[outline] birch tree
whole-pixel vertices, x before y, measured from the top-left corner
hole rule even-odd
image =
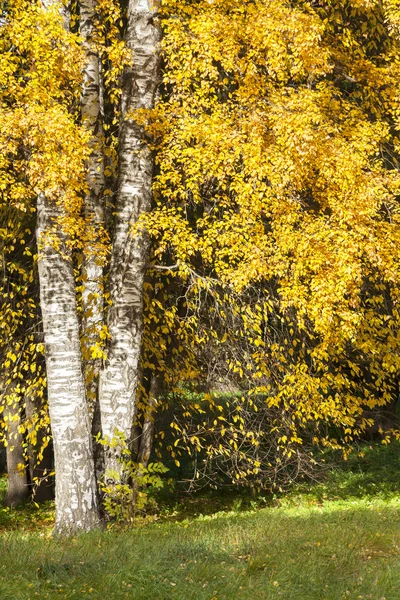
[[[81,104],[82,124],[90,135],[89,145],[91,151],[87,166],[87,176],[88,190],[84,199],[89,244],[84,256],[83,267],[83,330],[84,338],[86,379],[89,401],[89,411],[93,415],[97,395],[98,379],[100,368],[100,359],[92,356],[92,348],[96,343],[103,320],[103,269],[101,247],[101,238],[104,231],[104,155],[103,151],[104,139],[100,97],[100,58],[95,39],[95,30],[96,0],[80,0],[80,33],[83,40],[83,46],[85,54],[85,65],[83,73]]]
[[[133,421],[136,413],[135,399],[138,380],[138,365],[142,342],[143,314],[143,281],[148,260],[149,238],[140,221],[141,216],[151,209],[151,190],[153,170],[153,157],[146,141],[143,128],[134,117],[137,109],[150,109],[154,106],[158,80],[160,32],[154,22],[157,7],[148,0],[130,0],[128,7],[128,22],[125,42],[132,53],[132,63],[125,67],[123,75],[119,151],[119,178],[116,205],[115,225],[109,279],[109,287],[111,303],[108,314],[108,325],[110,340],[107,351],[107,362],[100,376],[99,397],[103,437],[109,441],[119,436],[121,444],[111,444],[105,456],[105,469],[118,474],[117,479],[122,476],[120,460],[121,446],[131,443]]]
[[[48,198],[44,190],[38,195],[37,213],[38,266],[39,270],[40,296],[46,352],[46,361],[48,400],[54,447],[56,478],[56,522],[55,529],[57,533],[72,533],[82,530],[88,530],[98,525],[99,518],[90,425],[83,372],[76,298],[76,288],[73,265],[68,246],[68,240],[62,224],[65,213],[65,200],[61,194],[57,201]],[[64,28],[68,26],[68,16],[63,9]],[[46,6],[51,10],[53,2],[47,2]]]
[[[400,369],[399,348],[399,191],[399,18],[393,2],[305,3],[258,0],[246,3],[241,0],[163,2],[164,97],[155,110],[147,131],[160,142],[157,148],[158,174],[153,184],[160,205],[147,221],[154,238],[154,282],[159,300],[146,320],[154,325],[146,336],[146,349],[167,348],[165,330],[178,336],[177,350],[161,356],[167,380],[180,387],[204,384],[213,369],[211,382],[237,387],[242,397],[229,400],[229,412],[214,396],[203,401],[204,420],[193,401],[193,427],[186,417],[170,447],[174,459],[183,441],[189,454],[202,451],[211,459],[204,463],[204,477],[230,463],[229,477],[239,483],[252,476],[270,485],[285,463],[295,472],[301,470],[307,441],[332,447],[351,442],[369,427],[367,408],[390,405],[397,396]],[[174,277],[176,285],[187,285],[179,295],[185,305],[185,320],[164,299]]]

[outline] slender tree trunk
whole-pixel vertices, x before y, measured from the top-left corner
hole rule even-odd
[[[159,373],[155,373],[151,377],[149,396],[143,422],[142,430],[139,442],[139,447],[136,461],[139,466],[139,470],[147,468],[153,446],[155,424],[154,423],[154,419],[162,388],[162,377]],[[138,495],[140,489],[138,481],[134,481],[132,485],[132,503],[135,511]]]
[[[137,459],[137,463],[141,464],[145,467],[147,467],[153,446],[154,432],[154,420],[162,389],[162,376],[156,372],[151,378],[149,397],[144,418]]]
[[[45,345],[49,413],[53,438],[56,479],[56,517],[55,532],[59,534],[71,534],[96,527],[99,523],[99,513],[89,417],[84,378],[82,370],[82,359],[73,264],[66,247],[66,237],[59,226],[65,211],[63,206],[49,201],[42,192],[38,198],[37,219],[38,263],[40,290],[40,297]],[[65,28],[69,29],[69,12],[62,3],[51,0],[45,0],[45,5],[50,6],[56,3],[63,18]],[[54,241],[47,236],[50,230],[60,246],[57,250],[54,246]]]
[[[83,326],[85,357],[85,376],[89,405],[89,412],[92,418],[95,411],[95,404],[97,400],[98,380],[102,360],[91,357],[90,348],[99,341],[99,332],[103,323],[104,302],[103,297],[103,265],[99,251],[104,224],[104,140],[100,98],[100,57],[96,48],[94,37],[94,21],[96,10],[97,0],[80,0],[80,31],[86,56],[86,61],[83,77],[81,104],[82,124],[89,132],[91,136],[90,144],[91,154],[87,167],[87,178],[89,191],[85,199],[85,212],[88,225],[89,244],[83,261]]]
[[[151,207],[151,191],[153,168],[152,154],[146,143],[143,128],[136,122],[132,113],[136,108],[153,108],[157,87],[159,56],[159,31],[154,23],[155,3],[148,0],[129,0],[126,43],[133,53],[133,64],[124,70],[123,81],[119,152],[119,179],[116,205],[115,228],[109,279],[112,304],[108,314],[108,326],[111,339],[108,347],[107,362],[101,374],[99,395],[103,436],[111,440],[119,433],[130,447],[132,434],[132,426],[136,411],[135,397],[138,379],[138,365],[142,341],[143,313],[143,281],[148,259],[149,239],[143,227],[132,228]],[[111,447],[106,452],[105,469],[117,472],[120,479],[122,472],[118,458],[122,447]]]
[[[4,412],[4,416],[7,420],[7,433],[6,437],[7,441],[6,451],[6,455],[8,479],[8,488],[5,502],[7,506],[15,506],[27,499],[29,492],[25,457],[23,451],[23,435],[19,430],[21,423],[21,411],[17,400],[15,403],[7,405]]]
[[[53,446],[50,441],[42,451],[42,446],[44,442],[45,431],[39,429],[37,432],[37,441],[35,446],[30,445],[29,450],[29,466],[32,495],[35,502],[40,503],[54,499],[54,477],[50,474],[53,470]],[[35,428],[35,417],[40,411],[40,405],[29,397],[25,397],[25,409],[26,417],[32,428]],[[43,458],[39,459],[39,451],[40,451]]]
[[[99,403],[97,398],[94,405],[93,414],[91,415],[92,425],[93,451],[95,469],[96,479],[99,482],[103,476],[105,471],[104,464],[104,447],[101,441],[101,421],[100,408]]]
[[[88,530],[98,525],[99,519],[91,434],[82,365],[74,273],[72,261],[68,258],[65,246],[65,237],[60,228],[59,220],[62,215],[62,207],[54,202],[50,202],[44,194],[40,194],[38,200],[37,230],[40,295],[46,355],[47,384],[50,419],[53,438],[56,478],[56,520],[55,531],[60,534],[74,533],[80,530]],[[51,230],[60,244],[60,251],[53,248],[52,242],[47,235]]]
[[[6,449],[2,442],[0,442],[0,474],[2,474],[5,472],[6,472],[7,467],[6,458]]]

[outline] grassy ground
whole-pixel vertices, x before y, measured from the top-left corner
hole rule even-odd
[[[3,532],[0,538],[0,600],[29,600],[33,598],[91,598],[117,600],[127,598],[154,600],[255,600],[259,599],[306,600],[400,600],[400,447],[364,448],[364,456],[357,456],[332,471],[324,483],[313,486],[300,486],[285,498],[273,500],[276,506],[249,510],[248,506],[263,503],[265,499],[219,498],[219,505],[231,509],[212,514],[194,515],[213,511],[217,499],[196,500],[191,506],[179,504],[159,521],[127,531],[99,532],[65,541],[55,540],[50,537],[51,509],[41,509],[38,514],[26,509],[13,512],[3,510],[0,516]]]

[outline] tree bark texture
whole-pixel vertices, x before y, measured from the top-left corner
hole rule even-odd
[[[48,443],[42,452],[42,458],[40,461],[38,454],[42,447],[46,433],[42,428],[37,431],[37,441],[35,446],[29,445],[29,466],[32,495],[35,502],[40,503],[54,499],[54,476],[50,475],[54,471],[53,458],[53,446],[52,442]],[[35,427],[35,415],[40,414],[40,404],[28,397],[25,397],[25,410],[26,418],[31,427]]]
[[[6,437],[7,441],[6,452],[6,456],[8,479],[8,487],[5,502],[7,506],[15,506],[26,500],[29,494],[26,465],[23,450],[23,434],[18,430],[21,423],[21,410],[17,400],[14,404],[10,404],[5,407],[4,414],[4,418],[7,419],[7,432]]]
[[[82,123],[91,135],[90,145],[91,153],[87,166],[87,179],[89,191],[84,200],[85,214],[88,226],[89,242],[83,263],[83,291],[82,295],[83,309],[83,324],[84,346],[89,355],[85,361],[85,377],[87,388],[90,416],[94,416],[94,405],[97,400],[98,380],[102,360],[90,357],[90,349],[99,339],[99,331],[103,323],[104,302],[103,297],[103,263],[98,250],[104,225],[104,140],[100,98],[100,58],[94,39],[94,22],[97,4],[97,0],[80,0],[80,32],[86,57],[83,79],[81,99],[81,107]]]
[[[65,247],[65,236],[61,230],[59,222],[63,210],[61,205],[48,200],[44,194],[39,194],[38,201],[37,228],[40,299],[43,321],[47,377],[48,402],[53,440],[56,477],[56,520],[55,531],[60,534],[76,532],[80,530],[88,530],[98,525],[99,517],[90,425],[82,366],[79,325],[77,312],[75,283],[73,266]],[[54,248],[54,237],[60,245],[59,249]],[[51,230],[52,237],[47,236]]]
[[[139,449],[137,457],[137,463],[141,464],[145,467],[147,467],[153,446],[154,432],[154,425],[155,415],[159,401],[162,388],[162,376],[155,372],[151,377],[149,397],[143,421],[143,425],[140,440]]]
[[[1,474],[5,473],[7,468],[6,459],[6,450],[5,446],[1,443],[0,444],[0,474]]]
[[[112,304],[108,313],[108,324],[110,339],[105,367],[101,372],[99,395],[103,436],[111,440],[118,432],[130,447],[133,421],[136,413],[135,397],[138,380],[138,366],[142,341],[143,315],[143,281],[148,259],[149,239],[143,227],[132,228],[151,207],[151,190],[153,171],[153,157],[145,139],[143,128],[134,119],[134,109],[153,107],[158,83],[159,49],[160,33],[154,22],[155,6],[148,0],[129,0],[126,43],[133,54],[133,63],[124,70],[123,81],[119,151],[119,178],[116,204],[115,227],[109,278],[110,293]],[[106,452],[105,469],[117,472],[121,477],[121,467],[119,459],[120,447],[111,448]]]
[[[38,197],[37,216],[38,267],[46,362],[48,402],[54,449],[54,459],[56,475],[56,488],[55,492],[56,510],[55,534],[72,534],[97,527],[99,521],[99,513],[89,417],[84,378],[82,370],[82,358],[73,264],[66,247],[66,236],[59,225],[65,212],[62,204],[48,199],[42,192]],[[58,4],[65,28],[69,29],[69,11],[65,5],[55,0],[44,0],[47,6]]]

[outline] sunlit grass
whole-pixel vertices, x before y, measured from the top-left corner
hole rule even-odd
[[[343,598],[379,600],[384,597],[388,600],[399,599],[400,581],[400,501],[393,500],[328,502],[321,506],[270,508],[240,514],[198,518],[189,522],[156,524],[124,532],[111,531],[93,534],[66,541],[54,540],[46,535],[12,532],[3,535],[0,542],[0,597],[5,599],[56,598],[82,598],[189,599],[237,599],[338,600]]]
[[[181,503],[160,521],[123,531],[109,530],[62,541],[51,538],[50,526],[51,511],[36,513],[29,507],[8,515],[0,541],[0,598],[6,600],[27,600],[33,598],[98,598],[148,600],[258,600],[280,599],[289,600],[400,600],[400,462],[397,448],[367,448],[364,457],[353,457],[344,465],[334,467],[326,481],[315,486],[301,485],[285,498],[274,498],[275,507],[250,509],[263,502],[261,498],[221,499],[213,505],[227,509],[210,515],[213,498],[195,502],[195,511]],[[34,531],[28,520],[35,521],[35,514],[42,519]],[[204,515],[195,517],[193,513],[202,511]]]

